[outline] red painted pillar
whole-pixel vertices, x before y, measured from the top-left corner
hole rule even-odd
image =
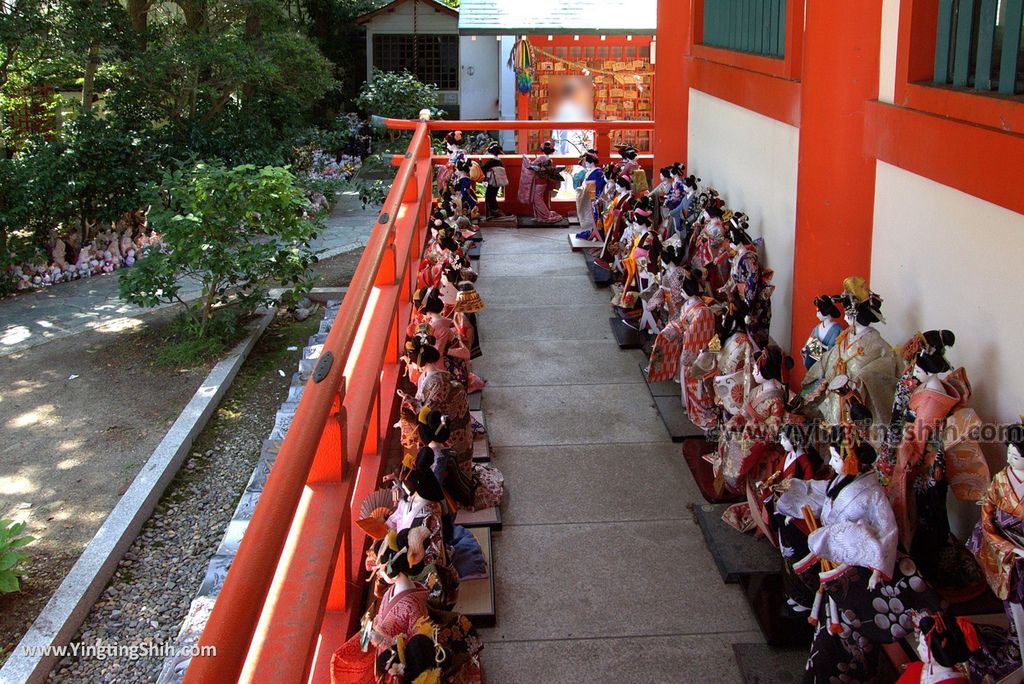
[[[812,299],[820,294],[841,292],[843,278],[849,275],[869,276],[876,162],[864,154],[865,112],[867,101],[877,99],[878,89],[882,0],[860,0],[840,3],[835,0],[807,0],[803,52],[800,131],[793,290],[792,353],[795,359],[816,320]],[[796,364],[802,377],[802,364]]]
[[[657,12],[657,31],[654,49],[655,62],[655,98],[654,111],[655,125],[653,141],[654,165],[655,170],[676,161],[686,161],[687,146],[689,85],[685,65],[690,50],[693,9],[693,0],[659,0]],[[657,173],[653,177],[657,183]]]

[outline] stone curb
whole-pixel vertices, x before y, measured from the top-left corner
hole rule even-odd
[[[123,555],[130,547],[189,452],[196,437],[201,433],[235,378],[244,362],[276,314],[276,308],[271,308],[251,326],[251,333],[212,369],[118,502],[51,598],[0,670],[0,684],[33,684],[45,682],[50,671],[60,658],[52,650],[67,646],[108,583]]]

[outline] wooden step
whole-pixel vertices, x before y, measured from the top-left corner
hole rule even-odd
[[[679,384],[671,380],[650,383],[647,379],[647,368],[650,360],[639,362],[640,372],[650,392],[652,397],[681,397],[681,392]]]
[[[756,536],[752,533],[742,533],[730,526],[721,519],[729,504],[701,504],[694,506],[693,511],[723,581],[727,583],[738,583],[743,576],[772,574],[780,573],[782,566],[781,556],[776,548],[762,536]]]
[[[679,385],[676,385],[677,391],[674,396],[653,396],[658,413],[673,442],[681,442],[691,439],[704,439],[705,435],[704,431],[696,426],[691,422],[685,409],[682,404],[681,396],[679,390]]]
[[[470,511],[466,509],[460,509],[454,522],[465,527],[486,527],[496,531],[501,529],[502,523],[500,509],[497,507],[490,507],[476,511]]]
[[[459,598],[454,610],[465,615],[478,627],[489,627],[495,625],[496,613],[496,603],[491,528],[482,527],[466,527],[476,539],[480,545],[489,575],[485,578],[461,581],[459,587]]]
[[[596,250],[602,248],[602,243],[594,240],[586,240],[577,238],[575,233],[569,232],[567,236],[570,247],[573,252],[579,252],[589,250]]]

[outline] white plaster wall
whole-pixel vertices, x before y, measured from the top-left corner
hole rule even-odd
[[[784,350],[789,348],[792,310],[793,254],[795,227],[799,129],[696,90],[690,89],[687,169],[720,191],[730,209],[741,211],[751,216],[751,236],[764,238],[765,246],[762,253],[766,265],[775,271],[771,335]]]
[[[482,119],[497,119],[499,114],[499,41],[492,36],[481,36],[475,37],[462,36],[460,40],[460,118],[465,120]]]
[[[1024,332],[1024,311],[1018,303],[1024,279],[1020,256],[1024,253],[1024,216],[880,161],[877,165],[871,273],[871,287],[885,298],[883,309],[887,322],[881,330],[888,341],[897,346],[919,330],[943,328],[952,330],[958,339],[946,355],[952,364],[965,366],[974,389],[972,404],[984,421],[1013,422],[1024,412],[1024,359],[1021,352],[1021,337]]]
[[[882,7],[882,15],[879,71],[879,101],[893,104],[895,95],[896,65],[900,7],[901,0],[883,0]]]
[[[499,67],[499,117],[503,120],[516,120],[516,88],[514,71],[507,65],[515,42],[515,36],[502,36],[500,42]],[[515,149],[515,130],[502,130],[500,134],[500,141],[505,151],[511,151]]]

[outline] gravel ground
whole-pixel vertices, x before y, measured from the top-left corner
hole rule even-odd
[[[291,376],[296,369],[305,340],[317,330],[324,311],[320,310],[302,323],[280,313],[252,353],[214,418],[197,440],[191,456],[161,500],[72,642],[90,645],[98,641],[122,650],[147,644],[161,646],[172,642],[204,577],[209,558],[214,554],[260,453],[260,446],[273,427],[276,410],[286,397]],[[103,659],[66,657],[52,670],[49,681],[121,684],[155,682],[163,664],[163,653],[134,659],[123,653]],[[326,285],[347,284],[359,257],[359,250],[319,264]]]

